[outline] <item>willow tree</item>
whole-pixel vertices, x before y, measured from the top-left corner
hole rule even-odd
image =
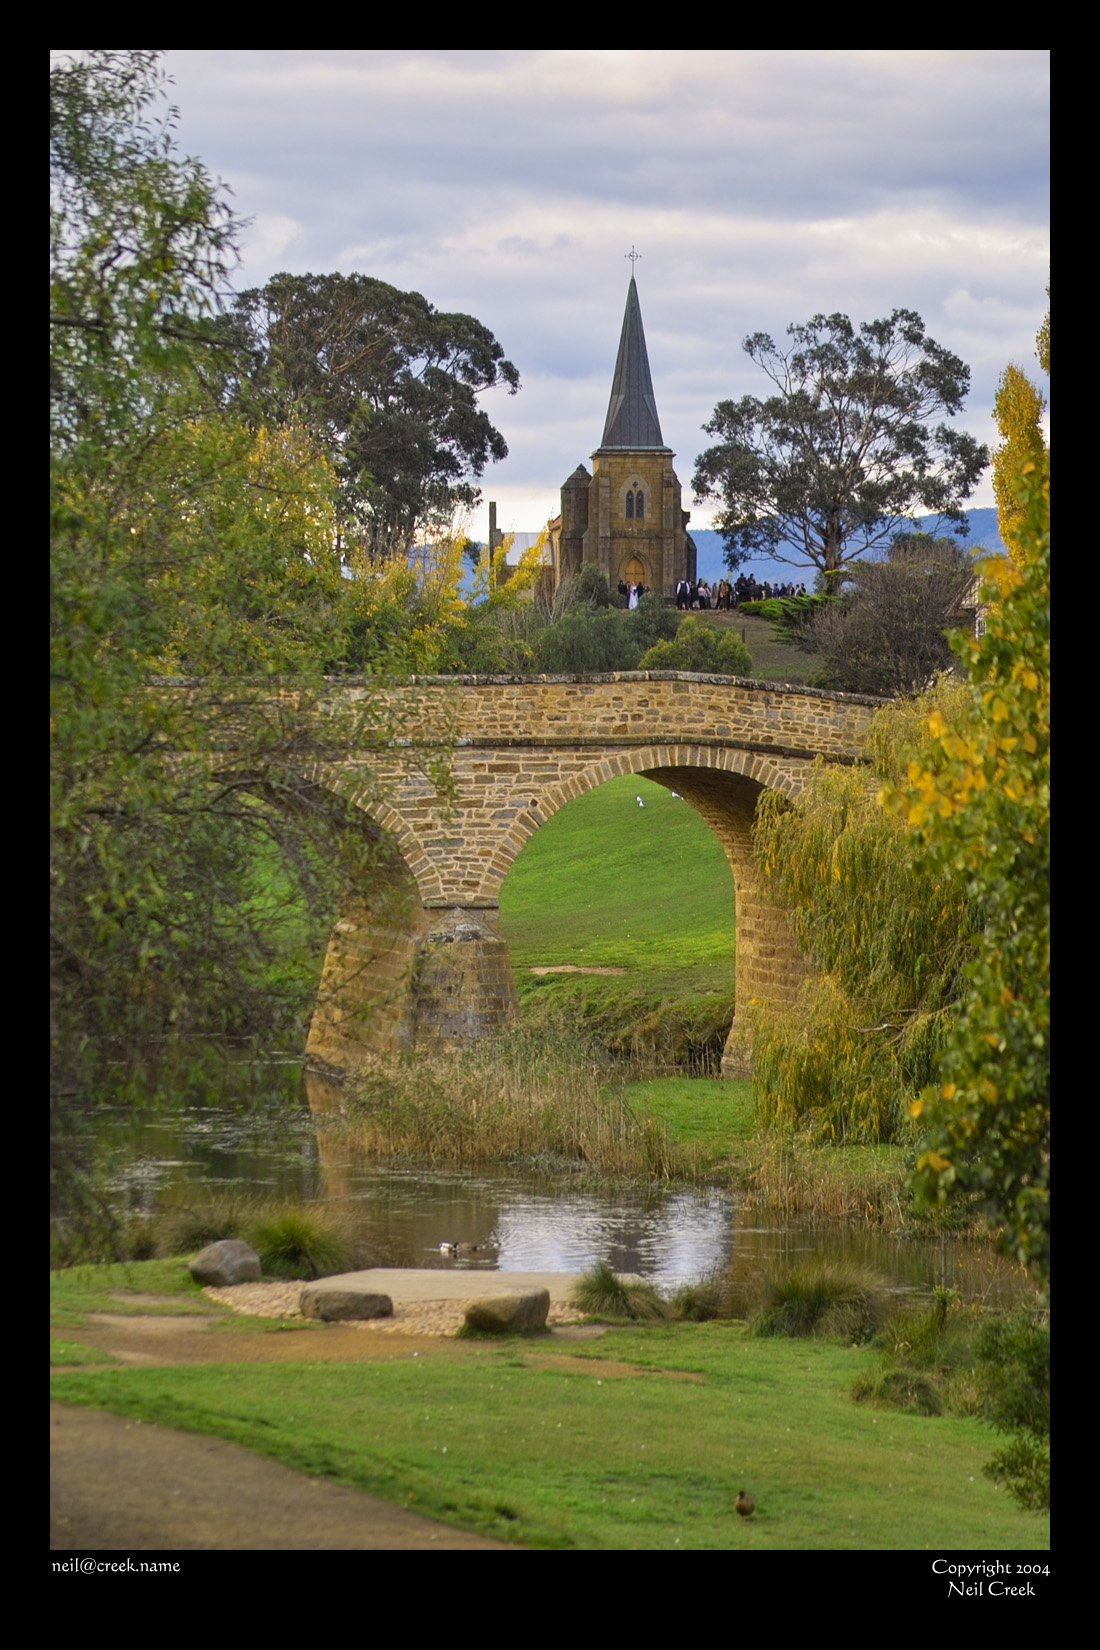
[[[936,1070],[978,919],[949,868],[931,879],[919,869],[919,847],[900,821],[876,805],[880,785],[904,779],[906,750],[933,716],[957,702],[961,690],[946,681],[922,698],[885,707],[871,723],[871,771],[818,765],[793,805],[772,793],[762,801],[755,830],[756,854],[778,897],[788,904],[797,940],[819,970],[792,1012],[758,1018],[753,1046],[758,1097],[763,1117],[811,1129],[828,1140],[892,1140],[909,1129],[908,1107]]]
[[[218,406],[218,344],[213,321],[234,254],[235,222],[201,163],[177,152],[173,112],[154,118],[164,79],[155,52],[91,52],[51,67],[51,1051],[55,1093],[67,1108],[98,1092],[103,1075],[152,1037],[163,1043],[190,1029],[275,1033],[295,1025],[311,994],[279,948],[280,914],[292,909],[300,936],[295,959],[326,929],[341,884],[370,861],[358,814],[317,781],[326,759],[348,734],[335,717],[317,717],[324,661],[342,650],[341,570],[335,543],[332,470],[300,427],[258,428]],[[370,747],[376,702],[363,695],[363,745]]]

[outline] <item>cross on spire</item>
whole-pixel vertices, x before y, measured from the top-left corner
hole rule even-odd
[[[634,266],[636,262],[641,259],[642,255],[637,253],[632,242],[632,247],[630,253],[623,255],[631,261],[632,265],[632,278],[634,273]]]

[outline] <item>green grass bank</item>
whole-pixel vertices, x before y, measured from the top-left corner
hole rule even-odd
[[[874,1366],[870,1351],[816,1341],[755,1340],[737,1323],[616,1328],[595,1341],[425,1342],[423,1352],[352,1364],[313,1362],[65,1372],[52,1380],[55,1399],[232,1441],[302,1472],[373,1493],[426,1515],[529,1547],[564,1550],[987,1550],[1046,1551],[1047,1519],[1022,1513],[982,1475],[994,1434],[977,1419],[880,1411],[852,1401],[852,1386]],[[739,1488],[753,1495],[757,1515],[743,1523],[732,1509]]]

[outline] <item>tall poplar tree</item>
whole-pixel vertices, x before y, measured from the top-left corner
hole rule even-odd
[[[1020,537],[1025,521],[1025,510],[1018,497],[1018,482],[1024,463],[1041,459],[1046,445],[1040,422],[1047,405],[1040,391],[1019,367],[1009,364],[1001,375],[994,404],[994,415],[1002,441],[992,456],[993,480],[1000,536],[1012,561],[1022,570],[1027,560],[1027,550]],[[1050,368],[1050,331],[1049,311],[1037,336],[1036,355],[1048,377]]]

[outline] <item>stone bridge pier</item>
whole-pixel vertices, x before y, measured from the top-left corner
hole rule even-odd
[[[791,936],[785,913],[762,888],[751,849],[751,828],[759,798],[769,788],[793,797],[815,757],[858,761],[874,701],[670,672],[575,678],[506,679],[442,678],[418,682],[402,710],[408,741],[369,763],[351,750],[339,773],[340,788],[360,801],[385,847],[372,885],[343,911],[331,939],[307,1047],[310,1059],[344,1071],[379,1053],[442,1050],[489,1035],[517,1015],[518,999],[506,943],[499,931],[499,889],[521,848],[558,808],[614,776],[635,774],[676,790],[717,835],[733,872],[736,928],[736,1013],[722,1064],[726,1076],[746,1070],[744,1027],[749,1004],[780,1005],[793,1001],[808,969]],[[454,794],[441,795],[411,755],[451,729]]]

